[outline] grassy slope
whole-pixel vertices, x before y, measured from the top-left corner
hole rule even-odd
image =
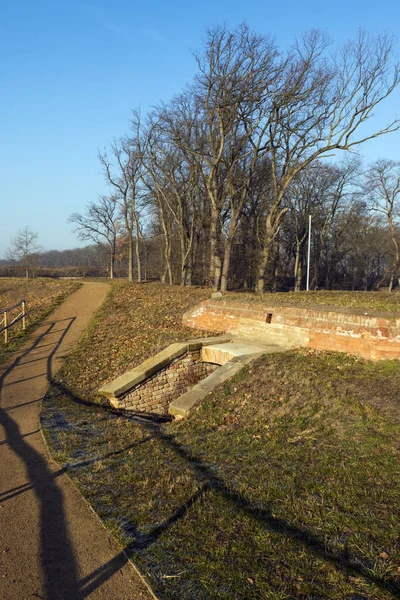
[[[63,281],[47,279],[0,279],[0,309],[8,308],[25,299],[27,303],[28,314],[27,325],[27,330],[24,335],[21,330],[22,326],[19,322],[13,327],[9,329],[9,344],[5,348],[3,333],[0,337],[0,361],[4,359],[10,352],[15,350],[23,341],[26,334],[30,331],[58,305],[70,294],[78,288],[82,284],[72,281]],[[18,314],[18,310],[11,315],[14,317]]]
[[[89,501],[151,581],[162,598],[193,599],[282,599],[286,598],[381,599],[398,597],[400,590],[400,549],[398,545],[400,502],[399,432],[400,369],[397,362],[370,363],[344,355],[304,351],[266,356],[208,398],[188,420],[160,426],[125,419],[96,404],[96,390],[104,380],[137,363],[173,341],[194,336],[192,331],[180,326],[181,312],[208,295],[205,291],[147,285],[115,287],[88,334],[55,383],[44,404],[43,424],[57,460],[67,467]]]
[[[358,311],[365,310],[369,312],[374,311],[395,312],[400,313],[400,293],[396,292],[392,293],[384,292],[353,292],[331,291],[309,291],[311,292],[253,294],[249,293],[230,293],[226,295],[226,299],[236,302],[263,303],[273,305],[292,305],[317,308],[322,306],[340,309],[341,308]]]

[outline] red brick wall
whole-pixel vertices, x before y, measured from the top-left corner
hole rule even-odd
[[[178,397],[215,370],[219,366],[200,362],[200,350],[195,351],[191,351],[176,359],[167,367],[159,371],[147,379],[136,386],[125,395],[118,399],[118,408],[123,408],[136,411],[163,415],[168,413],[168,408],[171,401]]]
[[[194,328],[224,332],[262,339],[269,342],[286,343],[296,346],[306,346],[318,349],[337,351],[342,351],[369,359],[376,360],[388,358],[400,358],[400,318],[395,316],[385,316],[379,313],[364,314],[360,311],[356,312],[332,309],[309,309],[291,306],[277,306],[241,303],[218,300],[207,300],[183,317],[184,324]],[[273,315],[269,324],[268,315]]]

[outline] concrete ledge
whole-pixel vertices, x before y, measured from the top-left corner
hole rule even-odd
[[[265,352],[259,352],[240,356],[234,358],[222,366],[206,378],[201,381],[190,390],[172,402],[169,407],[169,413],[177,418],[181,418],[186,417],[196,404],[205,398],[206,395],[213,391],[217,387],[233,377],[237,373],[244,368],[244,366],[263,355]]]
[[[100,394],[110,399],[117,399],[128,392],[134,387],[147,379],[153,374],[166,367],[175,359],[185,354],[186,352],[200,349],[204,346],[212,345],[218,343],[226,343],[231,341],[231,336],[226,335],[222,336],[215,336],[207,338],[200,338],[189,340],[185,342],[172,344],[154,356],[146,360],[132,370],[125,373],[109,383],[101,387],[99,391]]]
[[[223,365],[235,358],[240,356],[262,352],[263,348],[252,344],[240,342],[232,342],[228,343],[224,343],[212,344],[201,348],[201,361],[221,365]]]

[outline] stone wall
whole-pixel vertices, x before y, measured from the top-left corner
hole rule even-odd
[[[219,365],[203,363],[200,359],[200,349],[188,351],[181,356],[173,360],[167,367],[163,368],[134,387],[126,394],[121,396],[113,404],[119,408],[140,412],[150,413],[162,415],[168,414],[169,405],[171,401],[183,394],[190,388],[213,372]]]
[[[224,300],[207,300],[193,310],[184,314],[183,321],[185,325],[199,329],[217,331],[250,338],[273,344],[280,344],[293,347],[303,346],[325,350],[340,351],[374,360],[394,358],[400,358],[400,317],[386,313],[332,308],[306,308],[291,306],[279,306],[232,302]]]

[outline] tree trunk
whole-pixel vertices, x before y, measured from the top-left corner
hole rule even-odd
[[[165,270],[162,277],[162,282],[166,282],[166,277],[168,274],[169,284],[173,284],[172,283],[171,254],[171,247],[170,232],[167,225],[163,207],[162,202],[159,198],[158,201],[160,218],[164,235],[164,252],[163,256],[165,263]]]
[[[113,250],[111,250],[110,255],[110,269],[109,278],[112,279],[114,278],[114,254]]]
[[[298,263],[296,276],[295,285],[295,291],[301,291],[302,277],[302,262],[301,258],[300,258]]]
[[[143,245],[144,251],[144,280],[146,281],[148,280],[147,261],[147,249],[146,240],[144,237],[144,247]]]
[[[313,246],[313,250],[314,258],[313,262],[314,264],[314,272],[311,279],[310,289],[317,289],[319,282],[320,267],[322,256],[323,242],[320,238],[319,242],[318,247]]]
[[[141,272],[141,266],[140,245],[140,232],[139,221],[136,213],[134,213],[134,214],[136,233],[135,247],[137,263],[137,279],[138,283],[141,283],[142,279]]]
[[[181,259],[181,270],[180,285],[182,286],[186,286],[187,282],[187,257],[185,239],[185,234],[183,230],[181,228],[180,233],[180,237]]]
[[[109,278],[112,279],[114,278],[115,258],[116,258],[116,238],[114,235],[110,244],[110,269]]]
[[[400,262],[400,252],[399,245],[396,238],[394,225],[391,217],[389,223],[390,227],[392,236],[392,241],[395,248],[395,263],[393,271],[391,277],[389,288],[389,292],[392,292],[394,280],[397,274],[398,269]]]
[[[131,282],[133,281],[133,233],[132,228],[128,233],[128,281]]]
[[[137,232],[135,248],[136,249],[137,269],[137,282],[141,284],[142,279],[141,270],[141,266],[140,245],[140,241],[138,233]]]
[[[257,277],[255,289],[256,293],[260,294],[264,293],[265,285],[265,273],[269,258],[270,250],[269,246],[265,245],[261,253],[258,267],[257,272]]]
[[[193,259],[193,252],[190,252],[190,253],[187,260],[186,282],[186,286],[191,286],[192,284],[192,279]]]
[[[257,278],[255,291],[260,294],[264,293],[265,287],[265,275],[270,256],[271,249],[274,236],[274,227],[272,224],[272,216],[268,215],[266,222],[266,229],[264,237],[264,246],[262,250],[260,255],[259,264],[257,270]]]
[[[164,283],[166,282],[167,272],[167,266],[165,263],[163,270],[163,271],[161,275],[161,282]]]
[[[221,279],[221,292],[227,292],[230,265],[232,252],[232,247],[235,236],[237,229],[240,216],[240,211],[233,211],[232,209],[231,220],[225,246]]]
[[[165,252],[166,267],[168,276],[168,282],[171,286],[173,283],[172,273],[171,262],[171,246],[169,242],[169,239],[166,239]]]
[[[171,247],[169,237],[166,232],[164,240],[164,250],[163,255],[164,269],[163,274],[160,280],[165,284],[168,275],[168,283],[172,286],[172,280],[171,257]]]
[[[220,285],[221,292],[227,292],[228,283],[229,269],[231,257],[232,247],[232,241],[228,238],[226,241],[224,253],[223,265],[221,279],[221,287]]]
[[[212,207],[211,212],[210,235],[210,252],[209,275],[209,285],[212,285],[215,290],[215,282],[217,278],[216,269],[218,269],[217,261],[221,262],[217,253],[218,231],[218,219],[219,215],[218,210]],[[220,263],[219,268],[220,270]],[[219,276],[218,279],[219,282]]]
[[[295,285],[294,286],[294,291],[296,292],[301,290],[302,272],[302,267],[300,253],[300,244],[298,239],[296,242],[296,253],[295,257],[294,276]]]
[[[214,272],[215,277],[214,278],[213,290],[216,291],[219,289],[221,277],[221,260],[219,256],[220,255],[216,255],[214,261],[215,265]]]

